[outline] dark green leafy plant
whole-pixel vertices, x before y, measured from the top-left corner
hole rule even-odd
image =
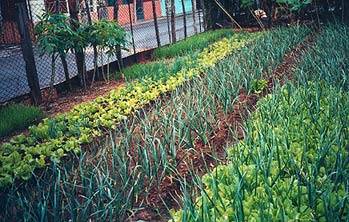
[[[43,116],[43,112],[37,107],[32,106],[28,106],[21,104],[11,104],[0,108],[0,137],[6,136],[14,131],[23,129],[34,123],[36,121],[40,120]]]
[[[260,79],[258,80],[253,80],[251,86],[251,88],[252,92],[257,93],[257,94],[263,91],[268,85],[268,81],[264,79]]]
[[[274,1],[276,3],[285,5],[291,11],[298,11],[310,4],[312,3],[312,0],[271,0]],[[253,7],[256,3],[256,1],[254,0],[241,0],[241,6],[245,8],[249,8]]]
[[[39,17],[39,21],[35,27],[35,29],[37,36],[37,42],[43,54],[49,54],[51,57],[51,67],[52,71],[51,82],[51,87],[53,86],[55,78],[55,65],[57,57],[60,56],[64,70],[65,76],[67,81],[69,82],[69,73],[68,66],[66,60],[66,54],[70,49],[74,48],[75,42],[74,40],[77,39],[77,33],[72,30],[69,17],[67,15],[59,13],[53,14],[49,13],[45,13]]]
[[[290,10],[291,11],[295,12],[300,10],[302,9],[308,5],[312,3],[312,0],[276,0],[276,2],[280,4],[284,4],[287,5]]]
[[[326,83],[312,83],[298,88],[292,85],[287,85],[275,93],[260,101],[257,105],[257,111],[246,125],[246,139],[228,150],[230,161],[227,165],[220,165],[202,179],[203,186],[199,190],[200,195],[195,202],[189,200],[183,210],[175,213],[173,221],[212,221],[212,217],[219,221],[289,221],[293,220],[308,221],[347,221],[349,211],[347,181],[349,174],[349,154],[347,147],[349,140],[348,127],[349,115],[349,98],[348,94],[333,87]]]
[[[111,56],[116,56],[119,47],[124,50],[127,50],[125,46],[126,46],[126,33],[124,29],[114,21],[109,21],[104,19],[90,25],[87,29],[88,31],[88,42],[92,45],[96,45],[99,49],[99,53],[102,65],[104,64],[103,57],[104,52],[106,52],[108,60],[107,71],[107,76],[109,79],[109,61]],[[104,75],[104,70],[102,69],[103,77]]]

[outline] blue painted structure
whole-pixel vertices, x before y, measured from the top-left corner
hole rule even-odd
[[[176,14],[181,14],[183,13],[181,0],[175,0],[175,10]],[[186,13],[191,13],[192,11],[192,5],[191,0],[184,0],[185,8]],[[166,14],[166,0],[161,0],[161,7],[162,15],[165,16]]]

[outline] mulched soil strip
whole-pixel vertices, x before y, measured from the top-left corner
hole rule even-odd
[[[243,126],[244,122],[256,108],[256,103],[263,97],[273,91],[274,87],[277,82],[282,86],[287,80],[291,80],[294,67],[298,64],[299,60],[302,56],[314,43],[314,35],[311,34],[301,43],[284,56],[283,61],[266,79],[268,79],[268,86],[264,91],[259,94],[249,94],[243,89],[240,90],[238,98],[231,113],[225,115],[221,112],[217,113],[220,120],[217,122],[217,126],[210,138],[209,146],[198,140],[195,143],[194,150],[189,151],[183,149],[179,149],[176,159],[181,163],[177,165],[177,169],[182,178],[186,178],[189,182],[191,179],[190,170],[195,169],[199,175],[203,175],[206,171],[207,167],[212,169],[216,165],[225,161],[225,149],[227,142],[236,142],[244,138],[244,131]],[[164,178],[159,187],[154,187],[150,190],[149,195],[139,202],[147,204],[130,217],[129,221],[168,221],[169,217],[167,212],[167,208],[173,208],[178,209],[179,194],[181,193],[179,181],[175,179],[175,176],[171,175]],[[231,130],[232,128],[237,139],[231,138]],[[217,161],[213,156],[218,157],[222,162]]]
[[[58,94],[56,90],[52,90],[49,88],[42,90],[43,103],[39,106],[45,113],[47,117],[53,117],[61,113],[68,112],[73,109],[76,105],[93,100],[100,96],[104,96],[112,90],[117,89],[126,84],[124,79],[119,80],[111,80],[108,82],[103,81],[99,81],[95,82],[93,86],[86,89],[75,89],[69,92],[62,94]],[[28,129],[13,131],[10,135],[0,138],[0,144],[7,142],[16,135],[28,133]],[[257,32],[261,30],[258,28],[246,28],[241,30],[239,29],[234,29],[234,32]],[[143,64],[154,61],[149,58],[140,58],[140,62],[138,62]],[[21,102],[27,105],[32,105],[30,98],[26,99]],[[37,124],[42,120],[32,123]]]
[[[67,112],[73,109],[76,105],[93,100],[100,96],[103,96],[110,92],[111,90],[119,88],[125,84],[124,80],[112,80],[108,82],[101,81],[95,82],[93,86],[86,89],[77,89],[67,93],[63,95],[59,95],[55,92],[51,93],[50,89],[43,90],[44,103],[39,107],[44,111],[46,117],[53,117],[61,113]],[[12,132],[10,135],[0,138],[0,144],[7,142],[12,138],[17,135],[22,134],[28,134],[28,129],[23,129]],[[32,103],[29,100],[22,103],[29,105]],[[32,123],[32,125],[37,124],[42,121],[39,120]]]
[[[101,81],[95,82],[93,86],[86,89],[87,90],[81,89],[75,90],[66,94],[62,96],[61,95],[57,95],[42,105],[42,108],[49,117],[51,117],[61,113],[67,112],[74,108],[76,105],[93,100],[100,96],[104,96],[112,90],[119,88],[125,84],[124,80],[110,80],[109,82]]]

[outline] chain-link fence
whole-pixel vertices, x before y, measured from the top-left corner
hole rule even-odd
[[[72,12],[81,23],[95,22],[102,19],[115,20],[128,32],[128,50],[122,50],[122,58],[147,50],[171,43],[171,30],[168,0],[62,0],[0,0],[0,103],[5,102],[17,97],[30,93],[32,88],[28,82],[28,74],[37,73],[37,80],[40,90],[49,87],[52,83],[56,85],[66,81],[62,61],[58,58],[55,63],[55,76],[52,75],[52,59],[50,55],[42,54],[37,45],[34,27],[45,12],[56,13],[64,13],[72,17]],[[203,24],[202,11],[198,0],[175,0],[175,27],[177,40],[183,39],[185,35],[190,36],[203,31]],[[77,76],[78,72],[75,52],[69,51],[66,56],[70,79]],[[89,47],[84,51],[86,71],[94,70],[94,47]],[[101,52],[97,63],[99,67],[117,60],[116,56],[108,57],[105,52]],[[32,50],[33,60],[28,60],[26,52]],[[25,24],[22,28],[28,33],[27,38],[20,25]],[[36,70],[33,69],[30,61],[34,61]],[[20,12],[20,5],[23,5],[24,12]],[[158,35],[156,35],[155,24],[157,24]],[[73,13],[71,3],[75,8]],[[184,24],[184,15],[186,20]]]

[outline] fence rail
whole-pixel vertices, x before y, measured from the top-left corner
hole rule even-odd
[[[0,104],[20,96],[32,93],[30,85],[28,82],[28,68],[34,65],[36,69],[40,90],[49,87],[51,83],[51,59],[49,55],[41,53],[36,43],[36,39],[34,28],[38,21],[40,16],[45,12],[57,13],[58,12],[70,15],[69,4],[71,0],[2,0],[0,3]],[[102,4],[100,0],[87,0],[89,6],[87,9],[85,2],[81,0],[77,0],[77,9],[79,21],[83,23],[88,21],[87,15],[90,14],[93,22],[103,19],[112,20],[117,19],[118,23],[128,32],[128,50],[122,50],[122,57],[124,58],[140,52],[158,47],[155,29],[154,16],[152,1],[146,0],[136,0],[132,1],[118,0],[117,5],[110,6],[107,1]],[[185,11],[183,11],[180,4],[176,4],[176,12],[175,23],[177,40],[184,39],[184,27],[186,27],[188,37],[204,30],[203,26],[202,11],[199,7],[193,9],[192,5],[200,5],[192,2],[196,0],[185,0]],[[159,38],[161,46],[171,43],[171,31],[166,6],[166,0],[155,0],[155,14],[157,17],[157,25],[159,32]],[[35,63],[28,66],[28,62],[23,55],[23,47],[29,47],[23,45],[23,36],[21,36],[19,26],[19,20],[26,19],[27,29],[29,35],[27,40],[31,43],[31,47]],[[67,59],[69,74],[71,78],[77,76],[78,72],[75,55],[73,52],[67,52]],[[54,78],[54,85],[62,83],[66,81],[62,61],[57,58],[56,65],[56,74]],[[85,62],[87,71],[94,70],[94,62],[93,47],[85,49]],[[101,52],[101,58],[98,62],[98,67],[117,60],[116,56],[107,58],[105,52]],[[18,4],[22,1],[25,6],[25,16],[19,16]],[[116,6],[118,7],[118,17],[114,16]],[[186,25],[183,21],[184,12],[186,16]]]

